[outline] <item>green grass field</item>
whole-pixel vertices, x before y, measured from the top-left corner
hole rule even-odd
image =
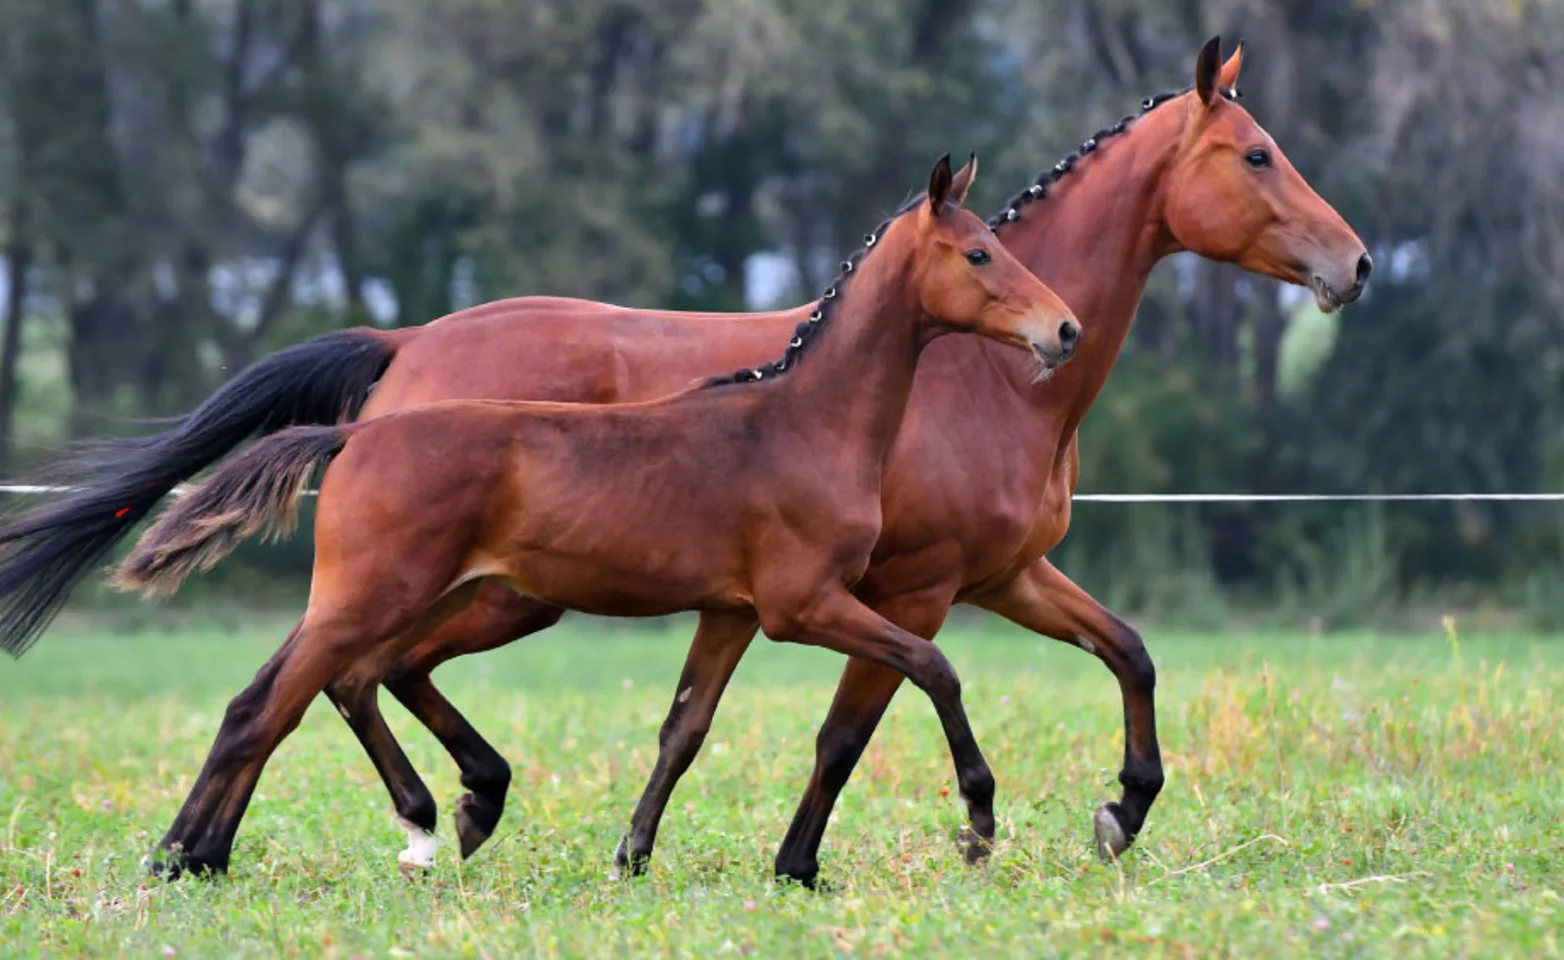
[[[225,705],[282,637],[283,626],[117,636],[78,625],[62,627],[22,661],[0,664],[0,952],[33,956],[982,956],[1558,956],[1564,939],[1564,723],[1564,641],[1513,637],[1228,635],[1212,638],[1147,632],[1160,667],[1159,706],[1168,784],[1140,842],[1118,867],[1099,864],[1090,850],[1090,812],[1115,791],[1122,738],[1117,685],[1095,659],[984,619],[952,625],[944,642],[963,675],[968,710],[998,779],[999,847],[988,866],[965,868],[951,839],[962,819],[945,746],[928,700],[904,688],[837,810],[822,853],[822,875],[837,887],[828,895],[773,885],[769,866],[811,766],[814,736],[841,664],[833,654],[759,642],[739,670],[701,757],[674,797],[648,877],[626,883],[610,877],[611,854],[654,758],[656,734],[684,656],[687,620],[634,630],[583,620],[538,640],[448,666],[436,678],[515,767],[509,807],[493,842],[465,865],[448,845],[434,871],[417,884],[402,879],[394,859],[404,843],[377,777],[344,725],[321,701],[269,766],[239,836],[229,877],[146,885],[138,861],[168,825],[200,764]],[[386,714],[444,805],[461,792],[451,762],[398,706]]]

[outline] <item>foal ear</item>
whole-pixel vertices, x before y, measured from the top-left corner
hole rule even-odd
[[[1239,41],[1234,51],[1220,69],[1217,81],[1218,90],[1225,90],[1236,91],[1242,64],[1244,49],[1243,41]]]
[[[954,174],[948,200],[958,206],[964,203],[967,193],[977,173],[977,160],[975,152],[969,155],[969,161]]]
[[[928,189],[928,197],[931,213],[937,216],[943,212],[944,205],[949,197],[953,182],[953,177],[949,155],[945,154],[935,164],[931,174]]]
[[[1220,35],[1210,38],[1202,48],[1198,56],[1195,71],[1195,88],[1202,103],[1209,107],[1213,102],[1216,95],[1217,80],[1220,67]]]

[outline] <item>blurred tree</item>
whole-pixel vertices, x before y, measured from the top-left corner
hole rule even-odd
[[[1154,276],[1123,364],[1084,426],[1083,487],[1098,490],[1536,490],[1564,482],[1564,435],[1547,414],[1563,400],[1564,220],[1564,6],[1534,0],[872,0],[846,6],[791,0],[534,0],[0,0],[0,228],[8,282],[0,362],[0,433],[28,414],[30,378],[45,376],[22,332],[59,329],[75,433],[110,429],[94,413],[167,413],[190,407],[237,365],[326,328],[359,322],[420,324],[468,303],[529,292],[703,309],[745,309],[754,290],[795,302],[812,295],[843,250],[920,183],[932,156],[978,150],[985,170],[972,205],[985,210],[1145,94],[1188,84],[1193,50],[1210,32],[1245,38],[1244,102],[1369,243],[1379,265],[1368,297],[1341,318],[1321,318],[1293,292],[1227,267],[1177,257]],[[1160,576],[1156,563],[1196,564],[1273,589],[1362,531],[1333,506],[1167,513],[1083,510],[1063,558],[1122,580]],[[1400,584],[1503,577],[1557,563],[1564,525],[1525,524],[1516,510],[1444,506],[1384,512],[1385,536],[1356,554],[1392,564]]]

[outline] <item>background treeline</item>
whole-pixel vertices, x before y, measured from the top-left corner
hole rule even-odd
[[[121,418],[183,412],[256,356],[328,329],[357,323],[418,324],[470,303],[521,293],[573,294],[631,304],[739,310],[800,302],[820,287],[835,257],[924,177],[932,156],[978,149],[985,169],[972,206],[985,213],[1092,130],[1154,92],[1187,84],[1197,45],[1213,31],[1247,40],[1244,100],[1304,173],[1364,236],[1380,265],[1369,296],[1339,319],[1320,316],[1305,299],[1229,269],[1181,257],[1157,271],[1121,365],[1084,427],[1084,490],[1098,492],[1412,492],[1564,489],[1564,324],[1564,3],[1518,0],[527,0],[0,0],[0,460],[11,475],[44,461],[61,438],[125,430]],[[1504,605],[1547,627],[1560,617],[1564,504],[1081,506],[1058,562],[1114,607],[1213,625],[1239,606],[1341,626],[1429,605]],[[298,585],[310,550],[306,536],[284,549],[249,550],[228,575]]]

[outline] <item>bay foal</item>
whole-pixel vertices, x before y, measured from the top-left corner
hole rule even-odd
[[[239,822],[267,758],[330,679],[358,660],[390,664],[493,581],[554,606],[615,616],[651,616],[696,609],[715,619],[758,620],[772,639],[816,645],[887,665],[929,693],[944,727],[971,818],[971,857],[993,840],[993,781],[963,711],[957,674],[936,646],[877,615],[848,591],[866,569],[881,526],[880,491],[884,460],[901,423],[920,350],[942,332],[971,331],[1026,352],[1041,374],[1068,360],[1082,333],[1068,307],[1001,246],[983,221],[959,207],[975,172],[975,157],[955,176],[944,157],[932,171],[926,197],[871,233],[867,252],[849,261],[849,281],[832,288],[796,332],[782,358],[659,401],[617,406],[459,401],[420,407],[344,426],[290,428],[257,442],[158,518],[116,574],[120,587],[173,590],[191,570],[213,564],[247,534],[286,528],[302,485],[318,464],[327,463],[319,492],[313,584],[305,617],[277,654],[230,705],[206,764],[159,850],[168,871],[225,869]]]

